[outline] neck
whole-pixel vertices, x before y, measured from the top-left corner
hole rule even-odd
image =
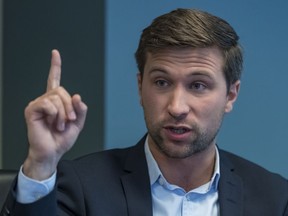
[[[156,161],[162,173],[166,179],[170,184],[173,184],[183,188],[186,192],[194,189],[210,181],[213,174],[215,165],[216,151],[215,144],[212,144],[206,149],[202,152],[192,155],[186,158],[179,159],[175,158],[171,158],[165,155],[157,149],[158,148],[154,145],[149,144],[150,149],[152,154]]]

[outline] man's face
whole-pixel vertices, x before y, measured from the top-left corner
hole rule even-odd
[[[224,113],[230,112],[237,97],[240,84],[240,80],[231,86],[227,95],[227,88],[223,71],[223,56],[218,48],[211,47],[209,48],[198,48],[168,49],[162,50],[156,53],[148,53],[143,76],[138,75],[138,84],[141,103],[143,107],[146,124],[148,131],[148,140],[150,148],[155,149],[157,152],[170,158],[185,158],[197,153],[204,151],[208,147],[215,142],[215,138],[220,127]]]

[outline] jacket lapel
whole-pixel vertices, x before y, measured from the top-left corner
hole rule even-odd
[[[150,182],[144,148],[146,136],[141,139],[137,145],[131,148],[127,155],[127,159],[124,166],[125,174],[121,178],[121,180],[127,201],[128,215],[131,216],[153,216],[152,205]],[[243,184],[242,180],[238,175],[234,173],[234,167],[230,160],[227,157],[225,152],[219,149],[220,155],[220,171],[221,175],[219,183],[219,193],[220,215],[223,216],[243,216]]]
[[[243,214],[243,184],[242,180],[238,175],[234,173],[234,166],[226,156],[225,152],[220,150],[220,171],[221,175],[219,185],[219,193],[220,211],[220,215],[223,216],[242,216]]]
[[[126,174],[121,177],[122,183],[126,197],[128,209],[128,216],[152,216],[152,200],[151,195],[150,182],[146,160],[144,149],[144,144],[146,136],[134,147],[132,147],[128,153],[126,162],[125,163],[125,170]]]

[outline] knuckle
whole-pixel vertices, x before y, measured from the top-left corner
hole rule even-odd
[[[46,103],[47,101],[47,104],[49,100],[53,102],[58,101],[60,99],[59,95],[55,94],[52,95],[50,95],[48,100],[48,98],[44,98],[45,101],[42,102]]]
[[[62,95],[67,94],[67,92],[65,88],[61,86],[57,87],[55,90],[58,94]]]
[[[26,106],[24,110],[25,116],[28,115],[29,115],[29,114],[33,108],[35,103],[35,100],[31,101],[30,101],[27,106]]]

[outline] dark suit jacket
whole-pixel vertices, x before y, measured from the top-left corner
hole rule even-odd
[[[15,197],[13,187],[2,210],[1,216],[5,216],[5,212],[11,212],[6,215],[41,216],[65,215],[98,216],[152,216],[152,203],[149,179],[146,161],[144,151],[144,137],[137,145],[129,148],[104,151],[104,152],[91,154],[73,161],[63,161],[59,164],[58,171],[57,186],[55,190],[45,197],[32,204],[20,204],[15,201]],[[221,175],[219,185],[219,199],[221,216],[288,216],[288,181],[278,175],[271,173],[256,165],[230,153],[220,150],[220,169]]]

